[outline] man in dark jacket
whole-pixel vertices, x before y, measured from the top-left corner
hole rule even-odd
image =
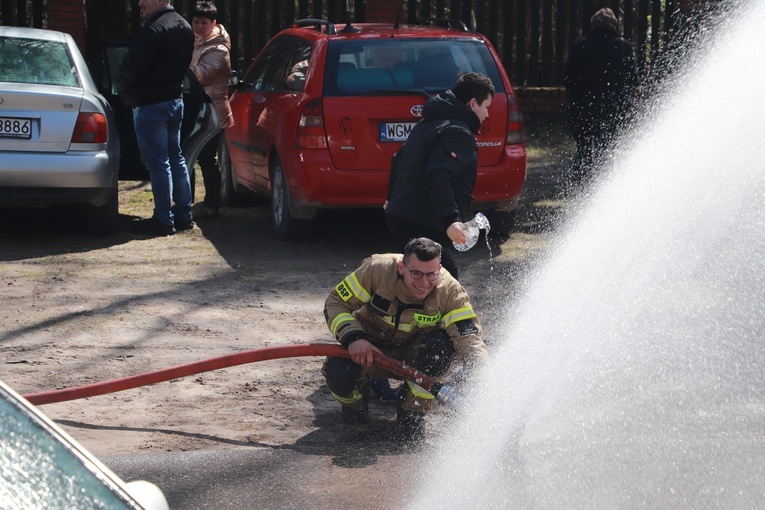
[[[123,61],[116,83],[117,89],[125,104],[133,107],[133,119],[142,160],[150,174],[154,199],[154,212],[152,218],[139,223],[137,230],[152,235],[172,235],[178,230],[187,230],[193,228],[191,208],[192,199],[188,169],[180,149],[180,132],[183,115],[182,83],[193,53],[194,35],[189,24],[169,4],[169,0],[139,0],[139,6],[146,21]]]
[[[620,124],[624,122],[638,81],[632,45],[617,33],[617,18],[610,8],[602,8],[591,17],[591,32],[575,41],[564,70],[563,82],[569,92],[567,124],[577,144],[577,152],[571,176],[575,182],[587,177],[597,163],[597,156],[607,151]]]
[[[462,223],[467,215],[475,182],[478,159],[475,136],[488,113],[494,94],[494,87],[489,78],[479,73],[467,73],[460,77],[452,89],[431,98],[424,106],[421,121],[413,128],[407,141],[392,158],[387,200],[385,206],[387,223],[395,244],[401,251],[411,238],[426,237],[443,244],[442,266],[458,279],[458,269],[452,253],[447,247],[450,243],[465,244],[467,240]]]

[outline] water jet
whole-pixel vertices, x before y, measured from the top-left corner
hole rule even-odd
[[[738,2],[729,19],[719,25],[710,48],[678,82],[684,85],[656,100],[659,104],[618,147],[607,171],[562,230],[559,242],[531,276],[519,302],[508,313],[502,344],[493,351],[493,366],[472,389],[472,400],[427,459],[427,483],[410,498],[413,508],[765,508],[765,216],[765,149],[760,125],[765,113],[759,85],[765,82],[765,71],[759,63],[765,53],[765,3]]]

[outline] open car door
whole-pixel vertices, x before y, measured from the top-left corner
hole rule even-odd
[[[132,108],[125,106],[117,92],[115,83],[123,60],[129,49],[130,41],[103,41],[104,60],[98,88],[108,101],[114,112],[121,142],[121,154],[119,180],[149,180],[149,174],[142,162],[133,123]],[[181,147],[188,166],[193,190],[194,176],[194,165],[201,150],[220,128],[217,112],[211,99],[189,68],[187,70],[183,86],[184,116],[181,131]]]

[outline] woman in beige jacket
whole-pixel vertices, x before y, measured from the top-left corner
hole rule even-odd
[[[231,40],[223,25],[217,24],[217,9],[211,1],[198,2],[192,16],[192,26],[195,36],[194,48],[190,67],[213,101],[219,116],[221,130],[228,128],[234,124],[231,110],[228,99],[228,81],[231,74],[230,54]],[[198,159],[202,172],[205,188],[205,196],[202,208],[194,211],[194,218],[218,217],[222,201],[220,192],[221,176],[217,158],[217,152],[221,131],[203,147]]]

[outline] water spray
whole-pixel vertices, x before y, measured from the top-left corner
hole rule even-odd
[[[284,358],[308,356],[326,356],[352,358],[347,350],[340,345],[315,343],[267,347],[208,359],[133,376],[76,387],[24,395],[31,404],[40,405],[68,401],[122,391],[209,371],[261,361]],[[378,353],[374,353],[373,365],[415,383],[435,396],[440,403],[454,405],[459,404],[459,397],[452,387],[439,383],[429,376],[392,358]]]

